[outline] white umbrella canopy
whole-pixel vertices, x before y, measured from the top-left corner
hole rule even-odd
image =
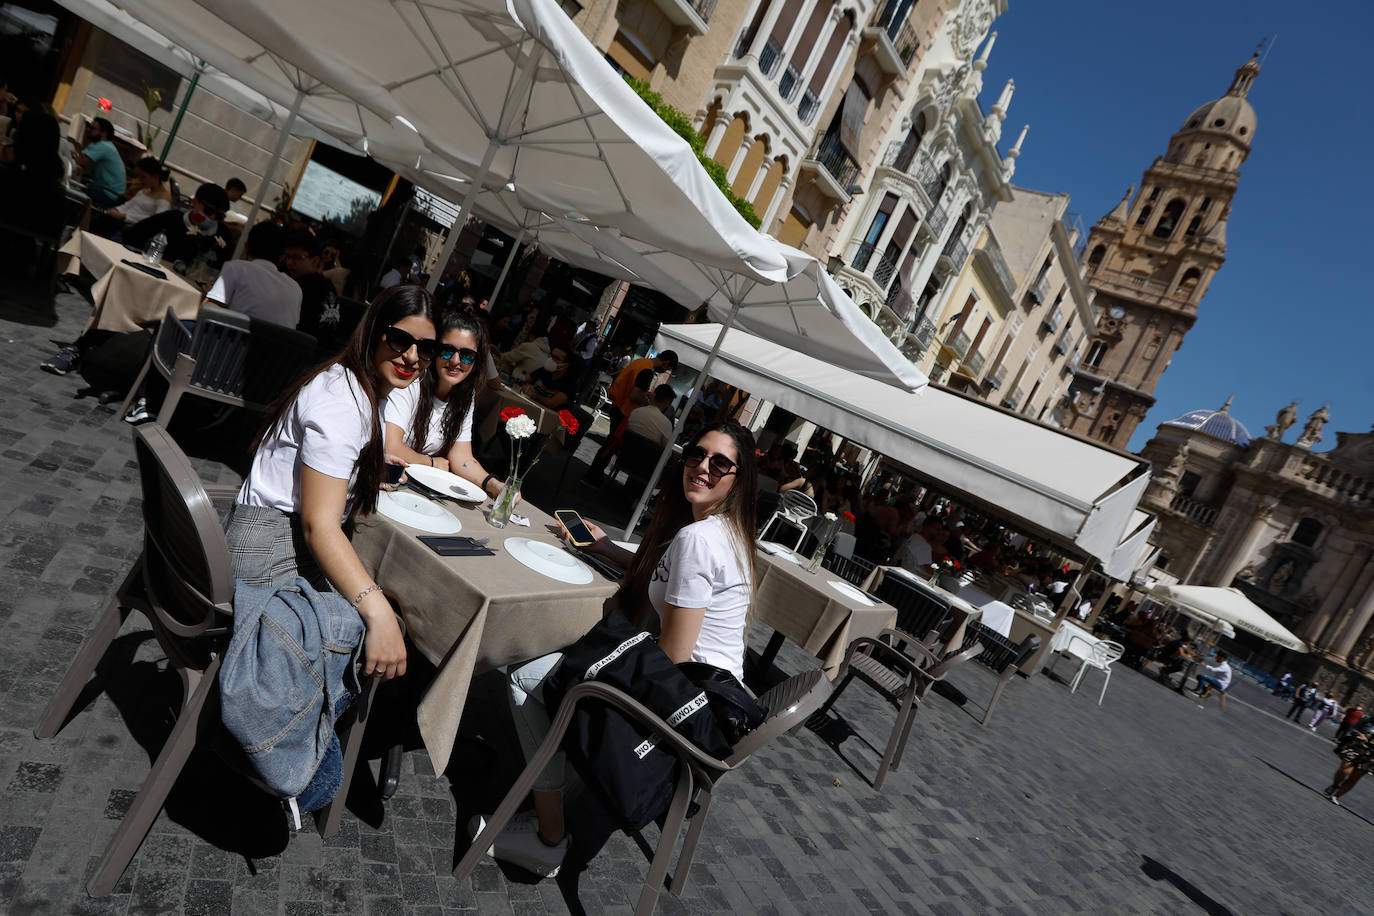
[[[414,128],[417,143],[484,186],[493,175],[497,185],[518,181],[526,198],[552,214],[574,214],[655,244],[670,245],[692,259],[769,283],[785,277],[785,263],[719,192],[688,145],[646,106],[551,0],[355,0],[347,4],[300,0],[286,4],[256,0],[128,0],[129,11],[161,28],[217,66],[281,101],[290,99],[312,121],[332,134],[398,161],[419,161],[421,149],[410,152],[401,127]]]
[[[1185,613],[1205,622],[1220,621],[1282,647],[1301,652],[1309,651],[1306,644],[1246,597],[1237,588],[1168,584],[1161,583],[1152,587],[1149,594],[1173,604]]]

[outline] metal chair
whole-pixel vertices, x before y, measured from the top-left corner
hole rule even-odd
[[[959,653],[941,660],[923,646],[913,634],[894,629],[886,629],[877,637],[860,637],[851,642],[836,678],[837,686],[827,701],[817,712],[818,717],[834,703],[856,676],[899,708],[873,786],[876,791],[881,789],[889,770],[899,765],[919,704],[936,682],[941,680],[952,670],[980,653],[983,647],[979,643],[967,644]],[[897,645],[908,645],[911,655]]]
[[[982,726],[987,724],[1007,685],[1023,664],[1040,649],[1041,641],[1038,635],[1030,634],[1019,644],[975,620],[970,620],[965,627],[965,646],[977,642],[985,648],[976,658],[980,665],[994,675],[998,681],[979,721]]]
[[[791,545],[793,550],[797,550],[810,531],[804,523],[817,515],[818,508],[815,500],[796,489],[781,493],[777,507],[760,530],[766,537],[773,523],[778,522],[798,528],[797,540]],[[768,538],[779,543],[784,543],[776,537]]]
[[[875,570],[876,565],[860,557],[844,557],[831,548],[822,560],[822,566],[852,584],[860,588],[864,588]]]
[[[668,870],[669,860],[684,822],[688,829],[669,889],[675,897],[683,891],[717,783],[775,737],[804,723],[831,694],[831,684],[819,669],[812,669],[782,682],[758,698],[770,711],[762,724],[744,737],[725,761],[708,756],[670,727],[665,721],[621,691],[596,681],[583,681],[567,693],[538,752],[533,757],[454,870],[454,878],[462,879],[470,874],[532,788],[535,779],[558,749],[578,704],[588,701],[608,704],[651,732],[659,748],[675,755],[680,763],[677,786],[661,826],[661,833],[635,910],[636,916],[646,916],[654,910]],[[689,807],[694,801],[697,807],[688,820]]]
[[[1104,679],[1098,705],[1102,704],[1111,674],[1110,664],[1124,655],[1124,645],[1106,639],[1092,643],[1075,633],[1070,633],[1069,644],[1063,649],[1071,652],[1075,642],[1083,644],[1088,647],[1088,656],[1081,656],[1082,661],[1071,683],[1071,693],[1075,693],[1088,667],[1103,671]]]
[[[169,390],[158,413],[158,423],[167,428],[183,395],[189,394],[264,413],[282,392],[315,362],[315,339],[310,335],[207,303],[201,307],[193,331],[188,331],[170,307],[158,330],[153,346],[118,413],[126,416],[150,369],[156,369],[169,382]]]
[[[665,447],[661,441],[627,431],[606,472],[608,479],[614,480],[619,473],[624,472],[626,476],[626,488],[634,488],[635,484],[647,485],[658,460]]]
[[[932,651],[951,622],[952,614],[949,602],[938,597],[931,591],[922,589],[902,579],[899,575],[888,574],[883,577],[874,590],[874,595],[897,609],[897,628],[916,637],[924,649]]]
[[[147,618],[155,639],[182,682],[182,701],[173,727],[131,807],[104,852],[86,887],[94,897],[110,893],[141,845],[191,753],[203,735],[211,745],[219,727],[218,671],[230,638],[234,584],[232,566],[219,516],[188,459],[162,427],[147,423],[134,430],[135,451],[140,476],[144,522],[144,549],[99,618],[34,728],[35,738],[51,738],[66,724],[89,681],[131,611],[137,610]],[[317,829],[326,837],[337,831],[377,681],[371,678],[363,695],[339,723],[344,780],[332,803],[317,813]]]

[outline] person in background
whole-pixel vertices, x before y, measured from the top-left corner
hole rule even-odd
[[[65,170],[59,152],[60,132],[57,120],[44,106],[33,101],[16,105],[11,146],[0,146],[0,161],[11,166],[0,170],[0,214],[13,230],[14,238],[1,243],[11,250],[31,255],[38,251],[33,236],[57,237],[61,232],[64,220],[64,184]]]
[[[410,269],[410,263],[408,259],[401,257],[395,257],[390,263],[390,268],[381,278],[379,285],[383,290],[405,283]]]
[[[77,164],[89,171],[85,189],[94,207],[105,208],[116,206],[125,196],[127,179],[124,163],[113,141],[116,132],[110,121],[102,116],[91,120],[86,130],[85,141],[81,149],[75,156]]]
[[[317,239],[308,232],[295,232],[286,238],[281,258],[281,265],[287,274],[298,284],[301,296],[300,314],[296,328],[315,337],[319,349],[326,352],[336,352],[342,344],[340,337],[340,325],[341,317],[335,287],[321,272],[321,247]]]
[[[1341,740],[1347,732],[1359,723],[1366,716],[1361,705],[1355,705],[1347,710],[1339,723],[1336,738],[1337,741]]]
[[[243,199],[247,189],[246,185],[240,178],[232,177],[226,181],[224,187],[230,205],[226,210],[230,209],[246,218],[252,209]]]
[[[676,393],[670,385],[662,384],[654,389],[650,403],[635,409],[629,416],[626,423],[626,434],[635,434],[662,445],[668,444],[672,436],[673,426],[667,415],[676,397]]]
[[[106,226],[111,232],[101,234],[118,235],[125,226],[133,225],[147,218],[170,210],[174,204],[171,192],[166,183],[171,174],[155,157],[147,156],[139,160],[135,166],[135,176],[140,187],[123,202],[104,211]]]
[[[1336,746],[1335,752],[1341,760],[1332,782],[1322,793],[1334,804],[1340,805],[1339,799],[1351,790],[1374,764],[1374,718],[1364,717],[1346,733]]]
[[[500,364],[509,371],[511,377],[514,382],[525,382],[536,369],[553,370],[555,365],[550,340],[546,337],[537,337],[520,344],[502,355]]]
[[[1227,661],[1229,656],[1224,652],[1217,652],[1214,664],[1201,663],[1195,691],[1201,699],[1209,696],[1213,687],[1225,694],[1229,686],[1233,672]]]
[[[1309,724],[1309,729],[1315,731],[1318,726],[1328,718],[1333,718],[1338,711],[1339,707],[1331,692],[1327,691],[1316,705],[1314,714]]]
[[[571,404],[576,394],[577,376],[572,372],[567,350],[555,346],[550,353],[553,368],[544,367],[534,370],[529,376],[530,386],[528,396],[542,406],[557,409],[565,408]]]
[[[321,244],[320,267],[321,273],[333,269],[338,266],[341,250],[339,243],[333,240],[326,240]]]
[[[160,232],[167,236],[167,245],[163,255],[163,261],[188,266],[198,255],[217,265],[231,252],[221,232],[221,223],[230,203],[225,190],[218,185],[207,183],[199,186],[194,194],[189,210],[171,209],[147,218],[125,228],[123,238],[126,245],[142,250]]]
[[[1303,683],[1298,688],[1294,695],[1292,704],[1289,711],[1284,717],[1292,719],[1301,725],[1301,716],[1303,712],[1312,708],[1318,701],[1320,694],[1320,686],[1315,683]]]
[[[623,425],[633,410],[650,402],[650,393],[656,386],[656,381],[661,374],[674,372],[678,365],[678,357],[673,350],[665,350],[652,357],[645,357],[632,361],[618,372],[607,393],[611,403],[607,410],[611,434],[597,453],[583,480],[591,486],[600,486],[607,465],[623,437]]]
[[[281,588],[300,575],[317,587],[335,590],[355,607],[365,626],[361,674],[389,679],[406,673],[406,647],[392,607],[355,552],[343,527],[354,515],[374,512],[387,458],[380,409],[388,395],[412,384],[438,353],[430,299],[424,289],[405,287],[379,295],[369,308],[343,352],[290,387],[271,412],[226,524],[226,538],[235,578],[255,587]]]

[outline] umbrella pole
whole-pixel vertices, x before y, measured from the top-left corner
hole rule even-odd
[[[305,98],[305,89],[298,89],[297,93],[286,119],[279,133],[278,141],[268,165],[246,223],[237,243],[234,253],[234,259],[241,258],[250,231],[256,224],[265,197],[270,191],[270,187],[285,151],[285,147],[291,136],[291,132]]]
[[[527,229],[523,225],[515,237],[510,251],[504,263],[488,302],[488,311],[490,314],[495,307],[512,265],[527,234]]]
[[[159,158],[159,164],[165,165],[170,149],[185,115],[190,100],[196,89],[199,80],[204,68],[204,62],[200,63],[191,79],[183,97],[176,116],[167,136]]]
[[[502,144],[497,138],[491,138],[483,158],[451,227],[427,286],[427,290],[433,294],[454,251],[463,226],[468,218],[475,203],[476,198],[488,176],[494,159]]]
[[[1075,619],[1077,605],[1081,597],[1081,590],[1096,563],[1095,559],[1088,559],[1083,565],[1077,578],[1067,591],[1060,608],[1051,625],[1057,630],[1065,618],[1071,610],[1075,612]]]
[[[646,506],[647,502],[673,451],[672,449],[686,423],[693,402],[689,402],[675,421],[672,436],[660,456],[645,488],[637,502],[625,529],[625,538],[630,538]],[[740,306],[741,297],[734,300],[729,314],[723,323],[713,346],[694,381],[692,390],[693,400],[698,396],[722,345],[725,337],[733,323]]]

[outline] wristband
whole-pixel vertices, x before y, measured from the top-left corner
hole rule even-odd
[[[363,590],[351,600],[351,604],[356,608],[363,599],[372,593],[381,590],[380,585],[374,584]]]
[[[437,467],[433,456],[429,456],[428,460],[429,460],[431,468],[432,467]]]
[[[494,479],[497,479],[494,474],[488,473],[484,479],[482,483],[481,488],[485,494],[488,483]]]

